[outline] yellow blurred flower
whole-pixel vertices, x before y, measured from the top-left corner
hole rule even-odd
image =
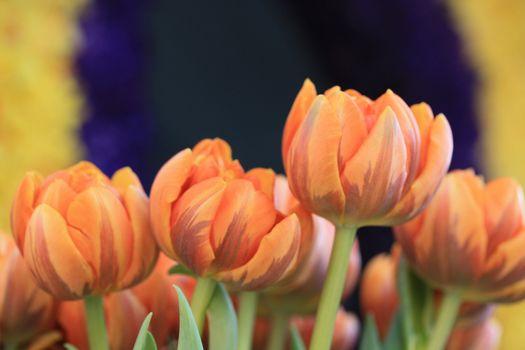
[[[79,42],[76,21],[84,0],[57,0],[23,1],[7,0],[0,2],[0,163],[3,167],[0,177],[0,228],[7,228],[10,203],[18,183],[27,169],[36,169],[45,174],[73,163],[79,157],[80,146],[76,136],[76,130],[80,121],[82,102],[72,70],[72,59]]]

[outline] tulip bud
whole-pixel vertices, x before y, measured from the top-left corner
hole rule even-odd
[[[301,223],[301,242],[297,261],[295,266],[283,280],[273,287],[260,293],[261,312],[266,313],[266,309],[293,314],[310,314],[315,313],[325,280],[335,235],[335,226],[328,221],[318,216],[313,215],[305,210],[293,196],[290,191],[285,177],[277,176],[274,191],[276,207],[284,216],[294,212],[298,215]],[[361,266],[361,259],[358,244],[355,244],[350,258],[348,262],[348,270],[342,300],[346,298],[356,285]]]
[[[177,285],[183,292],[188,300],[190,300],[196,283],[195,279],[189,276],[177,274],[169,276],[168,271],[174,264],[168,257],[161,253],[155,269],[146,280],[132,289],[133,293],[144,307],[148,313],[152,311],[153,315],[149,328],[156,340],[157,344],[168,344],[170,341],[178,338],[179,324],[179,311],[178,297],[173,285]]]
[[[384,339],[389,329],[391,323],[399,304],[399,299],[397,290],[396,273],[399,258],[399,254],[394,254],[390,255],[384,254],[376,256],[370,260],[364,270],[360,290],[360,303],[363,315],[372,314],[374,318],[380,337]]]
[[[128,168],[120,169],[110,180],[93,163],[81,162],[75,166],[55,173],[44,179],[39,174],[29,173],[25,176],[15,196],[12,209],[11,222],[16,241],[28,266],[40,287],[60,299],[79,299],[89,295],[99,295],[133,286],[145,278],[154,266],[158,252],[150,227],[148,208],[148,199],[136,175]]]
[[[459,293],[463,299],[478,302],[505,302],[518,300],[525,297],[525,258],[522,253],[525,249],[525,238],[523,192],[521,188],[514,180],[503,178],[492,181],[486,184],[470,170],[452,172],[446,176],[435,197],[421,214],[409,222],[395,228],[395,235],[411,265],[420,276],[438,288]]]
[[[129,289],[124,291],[110,294],[104,298],[104,310],[110,347],[112,350],[127,349],[132,349],[138,333],[143,321],[147,314],[146,310],[137,298]],[[85,310],[82,301],[70,301],[66,302],[62,302],[59,308],[58,317],[59,322],[64,331],[66,341],[72,344],[80,350],[90,350],[89,343],[86,331]]]
[[[274,174],[271,170],[257,169],[245,173],[237,161],[232,160],[229,145],[221,139],[203,140],[191,150],[187,149],[177,154],[164,165],[155,178],[151,192],[151,220],[157,241],[165,254],[181,263],[200,276],[207,276],[226,283],[232,288],[238,290],[255,290],[267,287],[282,279],[295,262],[299,246],[300,234],[300,224],[297,215],[280,216],[273,205],[273,192]]]
[[[335,87],[318,96],[312,81],[306,80],[291,109],[283,133],[282,152],[285,169],[288,176],[292,192],[307,209],[339,225],[345,224],[359,226],[369,225],[388,226],[401,223],[416,215],[432,196],[450,165],[452,150],[452,136],[448,122],[442,114],[435,117],[429,106],[423,103],[409,108],[402,99],[389,90],[374,102],[353,90],[341,91],[340,87]]]
[[[52,297],[40,289],[34,282],[31,275],[11,238],[0,232],[0,346],[8,344],[18,345],[25,344],[44,332],[52,329],[55,323],[55,314],[56,304]]]

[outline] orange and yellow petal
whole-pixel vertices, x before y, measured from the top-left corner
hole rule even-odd
[[[143,188],[139,178],[132,170],[130,167],[125,167],[120,169],[114,173],[111,179],[111,185],[117,189],[122,196],[126,193],[126,189],[130,186],[134,186],[138,188],[143,191]]]
[[[289,150],[287,164],[290,188],[299,201],[308,209],[317,214],[338,222],[344,211],[345,199],[339,175],[339,146],[341,139],[341,124],[335,110],[325,96],[320,95],[315,100],[306,118],[297,131]]]
[[[266,195],[270,200],[274,201],[274,192],[276,177],[275,173],[272,169],[264,168],[254,168],[247,172],[244,177],[246,179],[252,183],[256,190],[260,191]]]
[[[19,248],[23,251],[25,244],[24,244],[26,229],[29,221],[34,209],[34,203],[38,192],[38,188],[43,179],[41,175],[35,172],[29,172],[24,177],[15,195],[12,206],[11,217],[11,228],[16,241]]]
[[[406,165],[407,154],[401,130],[393,110],[387,107],[359,150],[351,160],[346,163],[341,178],[346,196],[345,220],[350,223],[369,224],[374,223],[395,206],[401,195],[407,174]]]

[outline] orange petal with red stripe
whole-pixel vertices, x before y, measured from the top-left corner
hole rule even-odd
[[[347,222],[363,224],[373,224],[395,206],[401,195],[406,177],[406,149],[403,139],[401,130],[393,110],[387,107],[378,120],[376,124],[359,150],[351,160],[346,163],[341,177],[346,196],[346,213],[345,218]]]
[[[24,257],[37,282],[41,287],[54,295],[64,299],[72,299],[84,297],[84,291],[91,289],[91,284],[94,279],[95,271],[78,250],[70,236],[65,221],[59,213],[47,204],[42,204],[36,208],[29,222],[27,234],[25,242]]]
[[[232,284],[236,288],[242,290],[255,290],[267,287],[281,280],[295,264],[300,242],[300,225],[295,213],[282,221],[275,226],[270,233],[263,238],[257,251],[251,260],[244,265],[235,269],[222,272],[217,274],[218,279]]]
[[[290,188],[300,202],[309,210],[319,215],[327,217],[334,221],[338,222],[343,213],[345,202],[343,190],[339,176],[339,146],[341,139],[341,124],[335,110],[325,96],[320,95],[315,100],[306,118],[298,130],[290,147],[288,157],[288,169],[294,169],[288,173]]]

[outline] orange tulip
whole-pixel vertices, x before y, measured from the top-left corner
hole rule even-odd
[[[15,238],[23,256],[41,288],[61,299],[79,299],[88,295],[98,295],[132,286],[144,279],[154,266],[158,252],[150,227],[148,209],[148,200],[136,175],[128,168],[124,168],[115,173],[110,180],[94,165],[87,162],[81,162],[75,166],[55,173],[44,179],[37,173],[31,172],[25,176],[18,190],[13,203],[11,221]]]
[[[364,270],[360,288],[361,289],[360,298],[360,304],[363,314],[372,314],[374,318],[379,334],[382,339],[387,335],[391,323],[399,304],[399,299],[397,289],[396,273],[399,256],[399,251],[397,248],[397,252],[391,255],[383,254],[375,256],[372,260],[370,260]]]
[[[310,314],[315,312],[325,280],[335,235],[335,226],[328,221],[318,216],[313,215],[303,209],[290,192],[286,178],[282,176],[277,176],[275,186],[275,197],[276,207],[285,215],[295,211],[300,219],[301,225],[301,244],[296,265],[286,278],[277,285],[265,291],[260,294],[260,304],[264,313],[266,308],[276,311],[285,311],[291,314]],[[358,245],[356,243],[348,263],[348,270],[342,299],[346,298],[356,285],[361,266],[361,258]]]
[[[354,347],[359,337],[360,326],[357,317],[341,308],[337,313],[334,332],[331,345],[332,350],[350,349]],[[315,322],[315,317],[311,316],[306,317],[294,317],[291,322],[298,328],[306,347],[309,346]]]
[[[0,346],[8,344],[19,345],[35,339],[37,335],[54,328],[56,303],[50,295],[39,289],[33,280],[27,267],[14,243],[8,236],[0,232]]]
[[[446,176],[435,197],[421,215],[406,224],[396,227],[395,234],[409,262],[418,273],[431,284],[445,290],[459,295],[466,300],[482,302],[497,301],[501,302],[518,300],[525,297],[525,238],[523,193],[521,188],[514,180],[506,178],[497,179],[486,184],[470,170],[452,172]]]
[[[432,196],[449,166],[453,147],[450,127],[445,117],[439,114],[435,119],[429,106],[423,103],[409,108],[401,98],[389,90],[374,102],[353,90],[342,91],[336,86],[318,96],[311,80],[306,80],[290,111],[284,131],[282,145],[282,156],[292,191],[306,208],[338,225],[345,224],[358,226],[371,225],[391,225],[401,223],[416,215]]]
[[[211,140],[207,139],[196,145],[193,150],[187,149],[177,154],[164,165],[156,176],[151,192],[151,216],[154,232],[161,249],[168,255],[201,276],[211,276],[215,279],[229,284],[232,288],[242,290],[254,290],[266,287],[280,280],[295,263],[300,239],[300,224],[296,214],[292,214],[284,217],[278,213],[273,204],[273,186],[275,175],[271,170],[257,169],[245,173],[237,161],[232,160],[230,148],[225,141],[218,139]]]
[[[148,313],[152,311],[153,315],[149,328],[159,345],[167,345],[172,340],[178,338],[179,324],[179,307],[177,294],[172,285],[176,285],[181,288],[188,300],[190,300],[196,283],[195,279],[191,277],[179,274],[169,275],[168,270],[175,264],[167,257],[161,253],[159,259],[155,268],[149,277],[143,282],[132,289],[133,293],[144,307]]]
[[[132,349],[141,325],[147,314],[146,310],[135,295],[129,290],[110,294],[104,298],[104,308],[110,348],[114,350],[125,349]],[[64,331],[65,339],[68,343],[75,345],[79,350],[89,350],[90,348],[86,331],[85,310],[82,301],[70,301],[61,303],[58,314],[58,319],[60,324]]]

